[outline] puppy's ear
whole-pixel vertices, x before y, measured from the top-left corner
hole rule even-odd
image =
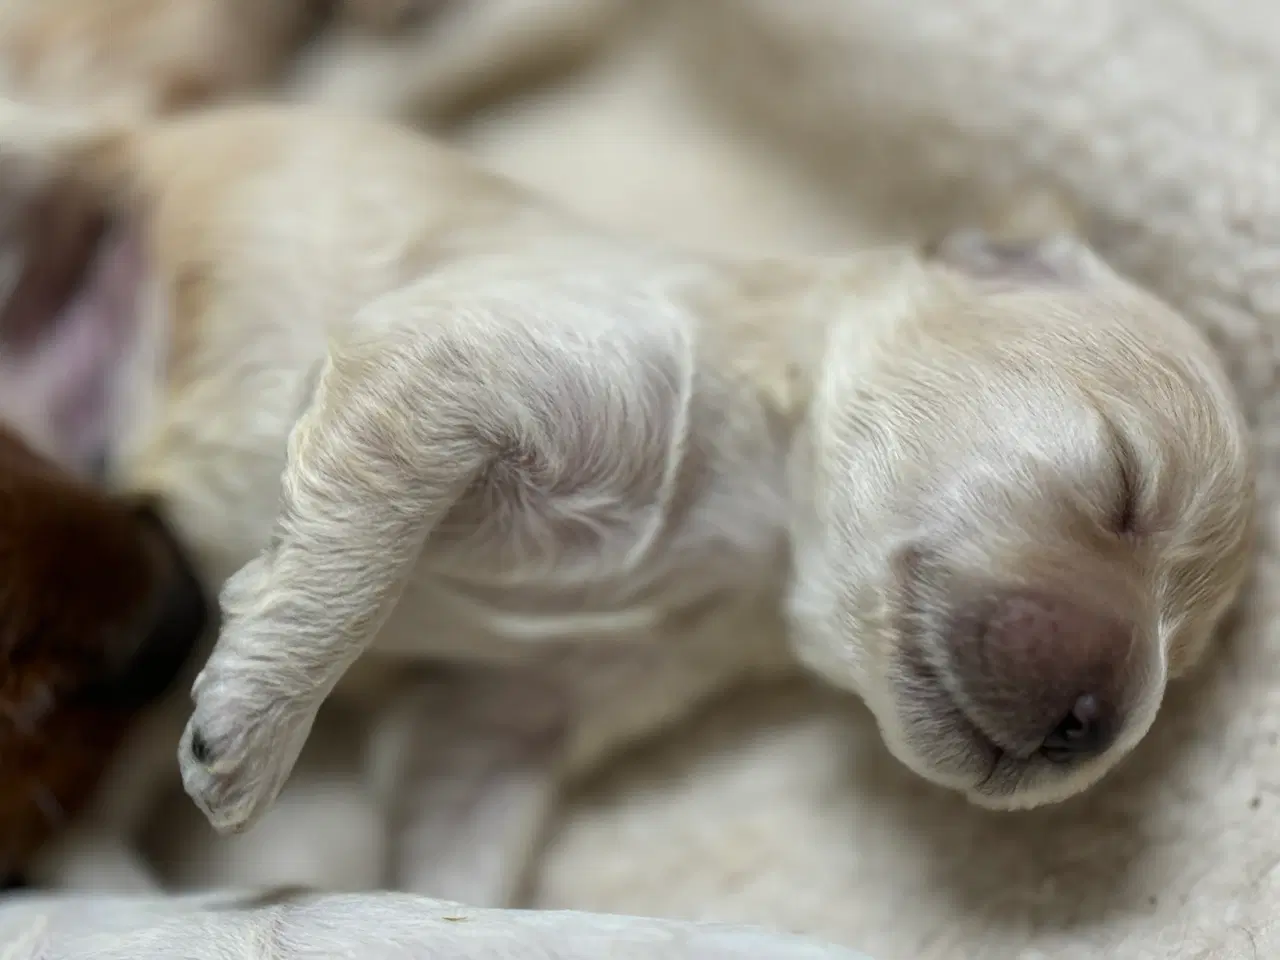
[[[985,226],[954,230],[925,248],[925,256],[979,280],[1042,284],[1090,285],[1115,276],[1110,268],[1081,240],[1078,220],[1068,205],[1055,195],[1040,191],[1021,195],[1018,201]]]
[[[926,256],[978,280],[1003,281],[1019,283],[1089,286],[1114,278],[1114,273],[1086,244],[1071,235],[1059,234],[1032,239],[1004,238],[979,229],[966,229],[951,233],[926,250]]]

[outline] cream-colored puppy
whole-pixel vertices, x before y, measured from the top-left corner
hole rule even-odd
[[[79,322],[114,324],[109,402],[94,404],[118,482],[157,495],[216,581],[226,576],[223,635],[201,676],[179,755],[187,790],[220,830],[244,829],[267,809],[288,775],[320,704],[360,656],[502,664],[511,686],[459,706],[540,756],[537,776],[514,776],[512,790],[544,803],[542,783],[655,726],[750,670],[785,670],[793,657],[869,704],[893,753],[922,775],[994,808],[1054,802],[1095,782],[1140,740],[1156,715],[1167,682],[1198,660],[1245,575],[1253,485],[1246,431],[1209,347],[1184,320],[1064,237],[1003,249],[980,236],[955,236],[933,259],[894,249],[821,260],[723,262],[604,235],[407,131],[339,115],[273,108],[235,108],[133,129],[6,104],[0,117],[0,160],[27,201],[74,180],[96,191],[111,226],[93,244],[92,269],[38,303],[28,325],[52,325],[71,301],[92,306]],[[761,629],[783,611],[786,630]]]

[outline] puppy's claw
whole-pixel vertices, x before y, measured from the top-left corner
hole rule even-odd
[[[269,809],[290,774],[315,717],[313,712],[275,706],[265,711],[246,711],[242,703],[257,702],[256,696],[228,695],[225,691],[198,694],[196,707],[179,742],[178,758],[184,789],[217,832],[226,834],[246,831]]]
[[[212,757],[211,751],[203,735],[199,730],[192,731],[190,742],[190,749],[191,755],[195,762],[201,764],[208,764]]]

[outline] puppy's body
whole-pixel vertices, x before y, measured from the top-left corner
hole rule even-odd
[[[97,255],[137,240],[144,251],[129,312],[137,324],[99,423],[116,483],[157,496],[223,591],[225,631],[196,688],[197,708],[181,748],[187,788],[218,827],[241,828],[263,812],[285,780],[321,702],[359,655],[489,664],[459,696],[413,685],[390,711],[385,751],[399,755],[412,888],[480,903],[509,897],[513,870],[476,854],[485,843],[525,857],[562,774],[671,718],[748,671],[787,669],[790,654],[868,701],[896,755],[927,777],[997,807],[1052,801],[1093,783],[1144,735],[1169,677],[1194,663],[1245,573],[1252,479],[1243,427],[1208,347],[1176,316],[1065,240],[1004,249],[961,235],[932,262],[901,250],[815,261],[722,263],[609,238],[409,133],[341,116],[265,108],[220,111],[131,131],[11,109],[0,121],[0,158],[96,184],[113,203],[118,230]]]
[[[563,638],[574,633],[646,628],[672,608],[700,599],[717,586],[776,581],[785,538],[782,436],[772,437],[767,418],[789,416],[745,374],[727,368],[691,397],[694,372],[707,376],[695,351],[724,353],[725,340],[747,340],[750,330],[694,329],[689,298],[697,267],[614,242],[537,208],[511,186],[473,169],[452,153],[406,134],[362,122],[265,113],[235,115],[234,139],[223,116],[174,123],[143,146],[144,192],[156,196],[147,244],[155,255],[144,301],[158,309],[147,341],[168,334],[167,367],[151,395],[131,399],[114,470],[140,487],[173,490],[171,509],[204,549],[213,578],[221,580],[262,549],[276,512],[287,435],[305,404],[330,344],[397,335],[386,315],[406,299],[425,304],[409,335],[454,335],[453,317],[427,307],[437,297],[473,312],[468,346],[495,351],[486,376],[509,378],[511,391],[529,391],[538,377],[596,398],[614,383],[634,383],[646,405],[602,412],[608,423],[599,427],[582,416],[583,396],[548,394],[542,407],[512,410],[562,449],[540,474],[489,475],[456,505],[423,557],[423,576],[448,610],[448,594],[494,615],[506,605],[521,626],[499,628]],[[390,629],[378,644],[421,652],[418,627]],[[590,351],[599,365],[578,375],[562,351]],[[512,507],[534,484],[552,494],[523,512]],[[524,297],[534,294],[562,309],[529,309]],[[688,444],[705,456],[684,464],[679,447]],[[508,315],[485,329],[484,309]],[[468,638],[458,649],[473,660],[478,646]],[[555,495],[561,490],[582,491],[576,502]],[[220,508],[235,502],[230,524]],[[235,463],[222,463],[234,441]],[[172,479],[183,468],[193,480]]]
[[[496,661],[526,671],[525,700],[557,728],[588,705],[593,716],[577,725],[576,767],[654,722],[664,720],[745,670],[787,664],[780,631],[760,628],[776,615],[786,563],[786,442],[801,405],[793,382],[821,332],[816,318],[788,318],[795,358],[769,352],[779,341],[770,302],[809,280],[780,264],[749,280],[765,296],[740,313],[739,277],[612,239],[536,204],[524,193],[421,138],[360,121],[263,110],[208,115],[171,124],[141,143],[142,194],[157,198],[147,225],[153,260],[144,301],[155,309],[140,347],[168,341],[166,369],[126,403],[112,473],[127,488],[157,491],[215,582],[221,582],[266,548],[279,508],[287,439],[331,345],[434,336],[461,317],[469,364],[488,354],[483,380],[512,399],[510,411],[493,410],[493,432],[511,431],[509,456],[472,480],[429,543],[375,643],[375,651],[398,658]],[[651,689],[621,705],[618,695],[652,675]],[[430,308],[437,301],[457,304],[457,318]],[[392,430],[399,417],[388,394],[385,425]],[[447,400],[426,384],[420,402]],[[626,722],[605,716],[619,706]]]
[[[279,505],[287,439],[331,343],[357,339],[379,322],[366,307],[417,278],[469,301],[477,290],[522,310],[531,290],[541,302],[523,341],[501,347],[532,350],[556,341],[613,361],[583,393],[638,381],[648,405],[616,411],[604,428],[579,416],[587,396],[556,396],[555,358],[546,359],[549,409],[528,412],[561,433],[563,474],[537,480],[537,486],[580,488],[578,503],[548,496],[537,511],[504,516],[498,511],[533,487],[517,471],[492,477],[458,504],[378,639],[377,650],[394,658],[482,660],[507,665],[500,678],[464,677],[467,701],[459,705],[434,682],[409,686],[389,713],[400,722],[418,723],[426,703],[448,700],[448,710],[430,715],[449,739],[515,739],[523,764],[544,779],[582,768],[752,670],[788,664],[776,616],[785,552],[784,437],[791,410],[789,369],[749,349],[690,405],[691,347],[722,351],[726,334],[748,343],[755,312],[700,331],[690,327],[693,282],[711,277],[697,264],[622,243],[541,208],[514,186],[476,170],[455,153],[403,132],[360,121],[264,108],[212,113],[174,121],[132,140],[126,220],[112,243],[141,243],[148,252],[132,303],[139,316],[102,432],[112,437],[107,474],[123,489],[152,491],[192,548],[209,582],[220,583],[266,547]],[[515,877],[503,862],[498,877],[439,877],[439,863],[416,886],[481,902],[504,901]],[[78,833],[53,853],[39,875],[80,883],[101,844]],[[131,790],[121,789],[92,828],[128,834],[138,818]],[[476,823],[476,844],[488,839],[510,803]],[[154,765],[132,752],[120,767],[130,779]],[[378,751],[406,764],[402,730]],[[418,759],[424,783],[451,776]],[[459,832],[456,819],[423,834]],[[493,376],[511,365],[495,353]],[[474,789],[495,788],[488,770]],[[780,266],[780,290],[796,281]],[[405,871],[423,870],[406,854]]]

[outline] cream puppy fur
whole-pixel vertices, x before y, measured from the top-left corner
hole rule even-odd
[[[18,0],[0,3],[0,85],[6,92],[49,103],[106,103],[150,110],[172,109],[215,96],[239,92],[271,81],[320,16],[313,0]],[[356,16],[367,0],[340,0]]]
[[[1053,802],[1093,784],[1140,740],[1157,713],[1167,681],[1197,662],[1247,571],[1253,476],[1244,426],[1210,349],[1183,319],[1063,236],[1003,247],[978,234],[958,234],[929,258],[902,248],[820,260],[729,262],[641,245],[597,231],[407,131],[336,114],[268,107],[221,110],[140,127],[7,105],[0,116],[0,160],[16,172],[10,188],[38,194],[68,176],[95,187],[115,219],[100,255],[135,257],[134,326],[103,415],[115,481],[157,495],[223,591],[224,630],[200,678],[179,758],[187,791],[219,830],[243,830],[266,811],[287,777],[320,705],[355,661],[458,661],[481,680],[445,695],[448,736],[463,728],[510,748],[499,772],[470,770],[426,730],[399,724],[397,770],[433,796],[406,830],[430,838],[441,821],[458,831],[461,863],[502,825],[506,849],[527,855],[557,781],[751,672],[788,670],[795,660],[867,701],[892,752],[923,776],[993,808]],[[412,686],[399,706],[411,715],[432,697]],[[439,785],[461,783],[465,797],[439,797]]]

